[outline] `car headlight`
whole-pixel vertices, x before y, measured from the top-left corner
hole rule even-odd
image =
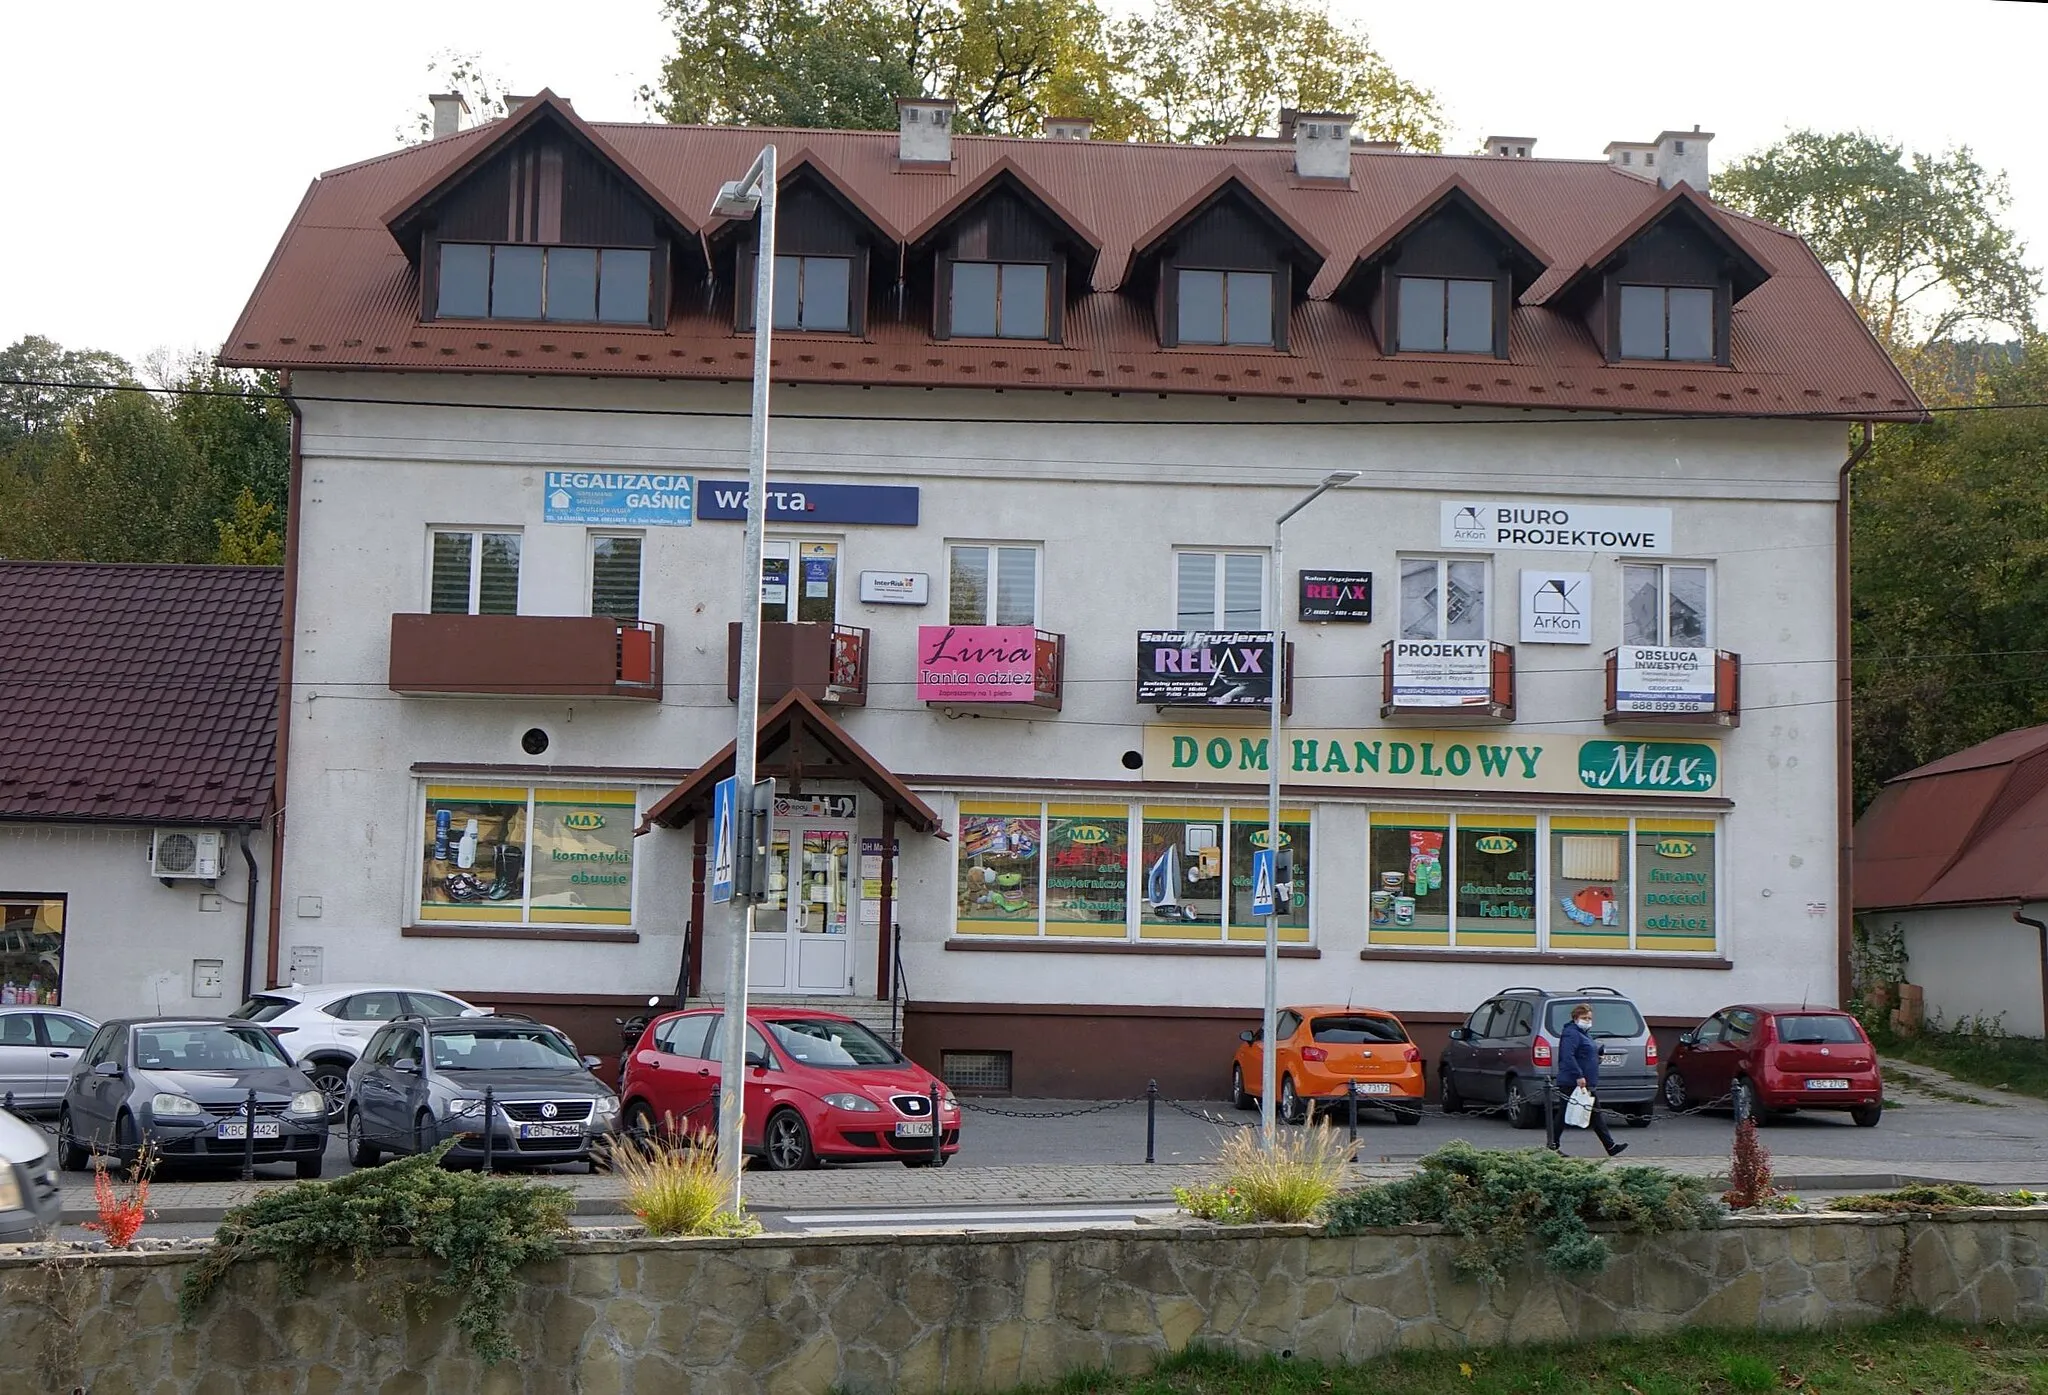
[[[0,1212],[27,1210],[27,1202],[18,1174],[12,1166],[0,1161]]]
[[[318,1089],[294,1094],[289,1106],[289,1113],[306,1116],[325,1116],[328,1112],[327,1104],[324,1096]]]
[[[852,1112],[880,1112],[880,1106],[866,1097],[856,1094],[844,1092],[838,1092],[823,1096],[823,1102],[830,1107]]]
[[[198,1103],[187,1097],[179,1094],[164,1092],[155,1095],[151,1102],[152,1115],[159,1118],[182,1117],[197,1117],[202,1111]]]
[[[598,1116],[608,1118],[616,1116],[620,1108],[620,1102],[616,1097],[606,1096],[596,1100],[595,1110]]]
[[[482,1098],[460,1098],[450,1100],[447,1107],[448,1117],[455,1118],[481,1115],[483,1104]]]
[[[941,1107],[946,1110],[957,1111],[960,1107],[957,1099],[950,1089],[943,1089],[941,1093]]]

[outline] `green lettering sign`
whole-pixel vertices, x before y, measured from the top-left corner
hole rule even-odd
[[[1718,780],[1717,755],[1712,747],[1696,743],[1671,742],[1587,741],[1580,749],[1578,766],[1581,783],[1588,788],[1606,791],[1685,792],[1705,793],[1713,789]]]

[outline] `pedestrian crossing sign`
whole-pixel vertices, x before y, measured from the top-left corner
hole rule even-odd
[[[1275,888],[1274,851],[1268,849],[1254,851],[1252,862],[1252,915],[1257,916],[1269,916],[1277,914]]]

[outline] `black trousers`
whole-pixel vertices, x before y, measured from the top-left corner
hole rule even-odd
[[[1547,1145],[1560,1150],[1563,1134],[1580,1132],[1564,1124],[1564,1112],[1570,1094],[1569,1090],[1561,1091],[1553,1087],[1551,1091],[1546,1123]],[[1589,1129],[1599,1140],[1606,1152],[1611,1154],[1617,1145],[1604,1120],[1603,1111],[1596,1106],[1592,1113]]]

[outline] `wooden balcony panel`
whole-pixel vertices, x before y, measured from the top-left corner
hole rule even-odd
[[[794,689],[822,704],[851,707],[865,706],[868,681],[869,631],[862,627],[821,622],[767,622],[760,625],[760,704],[767,707]],[[727,679],[728,700],[739,700],[741,623],[729,623]]]
[[[387,684],[394,691],[407,694],[550,698],[573,697],[629,697],[658,703],[662,697],[663,633],[660,624],[621,622],[605,617],[440,614],[393,614]]]

